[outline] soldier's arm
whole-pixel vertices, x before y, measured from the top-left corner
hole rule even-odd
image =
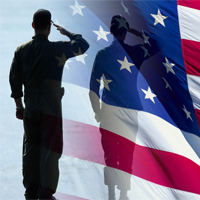
[[[85,53],[89,47],[89,45],[87,41],[81,36],[83,35],[77,34],[71,33],[71,32],[67,30],[60,26],[53,23],[54,26],[59,30],[61,34],[65,35],[70,38],[70,42],[66,42],[62,43],[62,46],[65,54],[68,58],[80,55]]]
[[[103,73],[101,67],[103,64],[103,56],[99,51],[97,54],[94,62],[92,71],[90,81],[90,88],[89,95],[92,107],[95,114],[95,119],[96,117],[97,122],[99,122],[100,110],[100,97],[99,92],[100,88],[100,84],[99,80],[101,79]]]
[[[18,48],[15,52],[15,54],[11,65],[9,78],[12,94],[11,92],[11,97],[14,98],[21,98],[23,96],[22,87],[22,73],[20,71],[20,66],[19,55],[19,51]]]
[[[142,36],[141,32],[137,31],[136,29],[130,28],[129,28],[128,32],[142,38]]]
[[[23,111],[24,109],[21,97],[23,96],[22,87],[22,75],[20,71],[20,66],[18,52],[19,54],[18,49],[15,52],[15,53],[11,66],[9,79],[12,93],[11,92],[11,97],[14,98],[16,106],[16,117],[19,119],[23,119]]]
[[[165,41],[163,39],[156,35],[154,35],[150,33],[144,32],[145,31],[140,32],[132,28],[131,27],[128,31],[128,32],[137,36],[143,39],[144,40],[143,44],[135,45],[134,48],[135,52],[137,52],[137,55],[139,59],[140,57],[143,61],[148,59],[153,56],[160,51],[164,47],[165,43]]]

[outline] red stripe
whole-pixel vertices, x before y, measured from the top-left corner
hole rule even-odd
[[[200,127],[200,110],[196,109],[195,108],[195,112],[197,119],[197,120],[199,124],[199,129]]]
[[[126,154],[126,156],[122,156],[122,164],[117,163],[111,160],[107,165],[114,168],[119,169],[157,184],[172,188],[190,192],[200,194],[199,179],[200,181],[200,168],[197,164],[190,160],[182,156],[172,153],[163,151],[141,146],[134,143],[120,136],[108,131],[104,130],[103,133],[108,138],[107,141],[109,141],[106,145],[108,150],[111,149],[114,154],[119,156]],[[65,120],[64,123],[64,148],[64,154],[86,160],[102,164],[105,164],[103,156],[104,154],[101,144],[101,135],[97,127],[92,126],[87,124]],[[130,167],[130,164],[133,157],[133,161]],[[116,141],[120,142],[116,145]]]
[[[192,41],[184,39],[181,40],[182,44],[183,54],[185,64],[186,72],[187,74],[191,75],[200,76],[200,54],[199,56],[200,48],[200,42]]]
[[[64,124],[63,123],[64,128],[64,132],[63,136],[64,142],[64,147],[63,152],[65,155],[69,155],[75,157],[105,165],[104,158],[103,160],[104,155],[101,144],[101,136],[99,132],[99,128],[86,124],[68,120],[63,120]]]
[[[178,5],[189,7],[191,8],[200,10],[200,1],[198,0],[178,0]]]
[[[70,195],[58,192],[56,192],[55,197],[59,199],[60,200],[88,200],[83,198],[82,198]]]
[[[181,40],[182,45],[184,61],[185,65],[186,72],[189,76],[190,75],[200,76],[200,58],[199,54],[200,50],[200,42],[192,41],[184,39]],[[199,126],[200,129],[200,111],[196,109],[195,112]]]

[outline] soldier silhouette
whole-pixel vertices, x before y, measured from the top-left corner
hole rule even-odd
[[[24,129],[23,154],[23,183],[26,190],[25,195],[25,199],[56,199],[52,196],[55,192],[57,187],[59,175],[58,161],[61,156],[63,147],[62,126],[62,117],[61,100],[64,93],[64,88],[61,88],[61,82],[64,65],[67,59],[83,53],[89,48],[89,45],[85,39],[83,39],[81,35],[72,33],[60,26],[53,24],[61,34],[66,35],[71,41],[66,41],[52,42],[48,40],[51,29],[51,14],[48,10],[40,9],[34,13],[32,26],[35,31],[35,35],[32,40],[18,47],[14,56],[10,71],[10,83],[12,92],[11,97],[14,98],[16,105],[16,117],[19,119],[23,119]],[[24,98],[25,108],[24,108],[21,97],[23,96],[22,85],[24,86]]]
[[[138,126],[137,110],[142,110],[142,105],[139,96],[137,86],[137,77],[141,66],[144,61],[159,51],[158,48],[151,49],[150,43],[155,41],[150,37],[148,43],[140,44],[133,46],[124,43],[127,33],[128,32],[139,37],[143,38],[141,32],[129,27],[129,24],[125,18],[119,15],[117,15],[112,17],[110,28],[110,31],[114,39],[110,46],[106,47],[98,52],[95,59],[92,71],[90,83],[90,90],[89,94],[91,103],[95,114],[95,119],[100,123],[101,141],[104,152],[104,158],[106,166],[104,169],[104,182],[108,187],[108,195],[109,200],[115,200],[115,185],[120,191],[120,200],[128,200],[128,192],[131,188],[130,183],[133,165],[135,142]]]

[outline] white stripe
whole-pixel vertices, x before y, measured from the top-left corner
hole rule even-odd
[[[200,41],[200,19],[200,10],[198,10],[179,5],[178,8],[179,21],[180,27],[181,37],[182,39],[186,39],[194,41]]]
[[[66,156],[63,155],[60,160],[60,178],[57,191],[67,194],[91,200],[99,200],[108,199],[108,192],[107,185],[104,184],[104,168],[105,166],[95,163],[79,159]],[[131,188],[128,192],[128,196],[130,200],[134,199],[141,200],[178,200],[176,199],[185,200],[200,200],[200,195],[195,194],[158,185],[138,177],[131,175]],[[126,173],[116,169],[110,168],[115,176],[120,176],[123,172],[126,177]],[[116,199],[119,199],[119,191],[116,186],[115,191],[116,195]]]
[[[189,91],[193,102],[194,108],[200,110],[200,77],[198,76],[191,75],[187,75],[188,83]]]
[[[191,141],[194,141],[192,138],[189,145],[188,140],[180,130],[164,120],[152,114],[141,111],[134,110],[117,107],[104,104],[103,107],[106,111],[102,113],[102,119],[107,119],[101,123],[103,128],[110,131],[122,136],[140,145],[152,148],[170,152],[181,155],[188,158],[196,163],[200,166],[200,156],[198,152],[192,147]],[[66,92],[63,99],[63,117],[66,119],[72,120],[88,124],[95,126],[99,126],[95,120],[89,97],[89,90],[85,88],[66,83],[63,83],[66,89]],[[195,141],[198,141],[200,145],[200,138],[188,133],[190,138],[195,137]]]

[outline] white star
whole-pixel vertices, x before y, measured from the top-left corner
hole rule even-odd
[[[174,70],[171,68],[176,64],[171,63],[170,64],[168,60],[165,56],[165,59],[166,63],[163,62],[163,65],[166,67],[167,73],[170,72],[174,74],[175,74]]]
[[[124,61],[120,60],[116,60],[121,64],[121,66],[120,70],[125,69],[126,69],[131,73],[132,73],[130,67],[131,66],[135,65],[133,63],[129,63],[126,56],[124,57]]]
[[[73,10],[73,15],[72,13],[73,16],[78,13],[79,14],[83,16],[82,9],[86,7],[87,6],[82,6],[78,4],[77,0],[75,0],[75,5],[69,5]]]
[[[151,45],[148,40],[150,37],[146,36],[143,30],[142,31],[142,37],[144,38],[144,42],[149,44],[151,47]]]
[[[85,66],[86,64],[84,58],[89,55],[85,53],[86,54],[84,54],[77,56],[76,55],[76,60],[79,61],[81,61]]]
[[[167,82],[165,78],[162,77],[166,84],[166,85],[165,89],[170,88],[171,92],[172,90],[172,89],[168,82]]]
[[[140,47],[144,50],[144,56],[145,58],[148,54],[149,58],[150,56],[148,52],[148,49],[147,49],[143,46]]]
[[[68,64],[72,62],[71,60],[67,60],[66,64],[65,62],[65,66],[69,71],[69,67]]]
[[[157,96],[156,95],[152,93],[150,88],[149,86],[147,91],[143,89],[141,89],[145,94],[145,99],[150,99],[154,104],[155,102],[153,98]]]
[[[129,17],[130,15],[128,9],[124,4],[122,0],[121,2],[121,6],[122,5],[126,13],[128,13]]]
[[[75,52],[72,53],[76,56],[76,60],[79,61],[81,61],[85,66],[86,64],[84,58],[89,55],[85,54],[82,54],[82,52],[80,48],[79,49],[77,53]]]
[[[103,39],[107,41],[108,41],[107,37],[105,36],[111,32],[104,31],[102,27],[100,25],[99,31],[93,31],[94,33],[98,35],[97,40],[97,41],[101,39]]]
[[[183,107],[184,108],[182,108],[186,114],[187,119],[190,118],[191,120],[192,121],[193,121],[191,115],[189,114],[192,114],[188,111],[187,110],[184,104]]]
[[[108,90],[110,91],[110,89],[108,85],[111,81],[112,83],[112,80],[107,80],[104,75],[105,74],[102,74],[102,78],[100,79],[96,79],[100,84],[100,90],[104,88],[104,87]]]
[[[128,31],[127,23],[126,25],[127,21],[128,20],[123,19],[121,15],[121,18],[120,19],[116,18],[116,19],[119,23],[118,29],[120,29],[122,27],[126,28]]]
[[[151,14],[153,18],[154,17],[155,20],[154,25],[154,26],[158,24],[159,23],[165,27],[164,20],[165,19],[169,17],[162,15],[159,9],[158,8],[158,12],[157,15],[153,14]]]

